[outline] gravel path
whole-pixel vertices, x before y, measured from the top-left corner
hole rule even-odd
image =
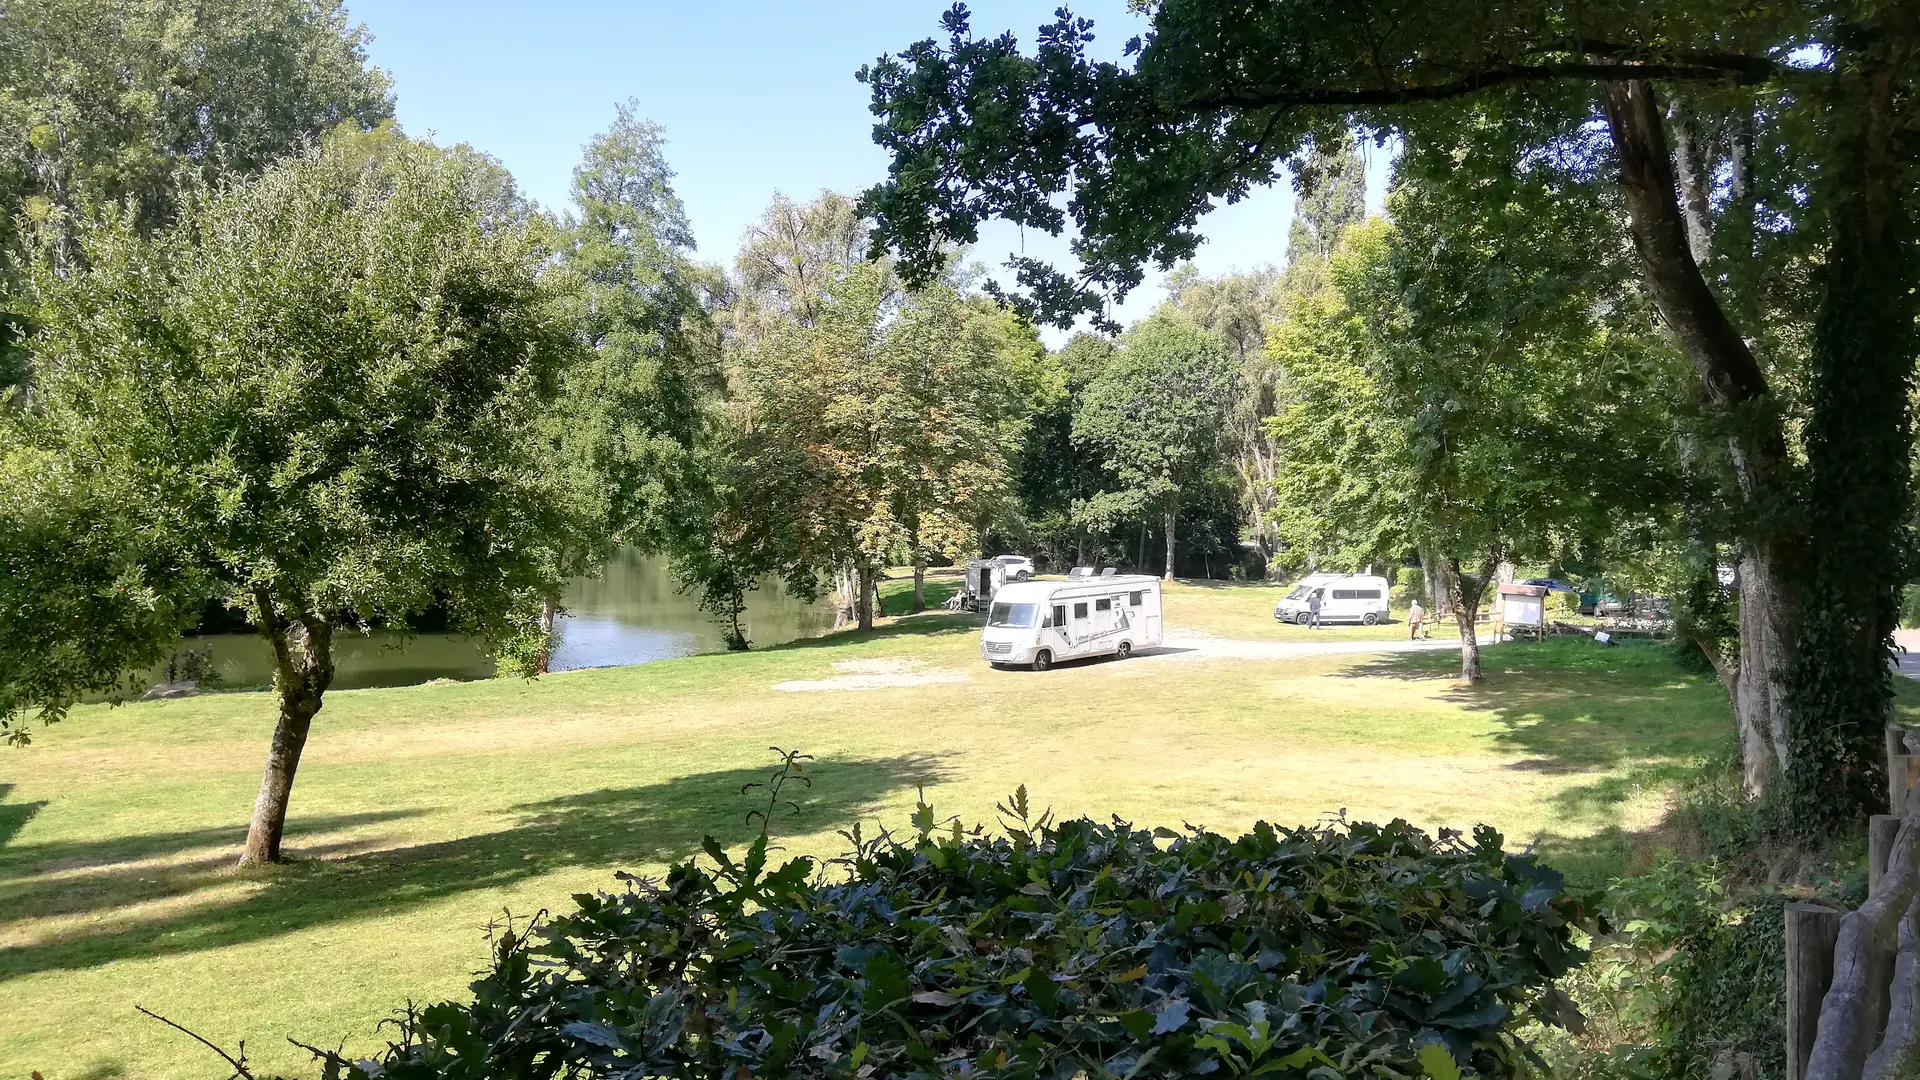
[[[1222,638],[1197,631],[1174,627],[1168,629],[1161,646],[1140,651],[1137,656],[1170,659],[1186,658],[1259,659],[1280,659],[1323,655],[1458,650],[1460,644],[1455,640],[1331,640],[1323,642],[1274,642]]]

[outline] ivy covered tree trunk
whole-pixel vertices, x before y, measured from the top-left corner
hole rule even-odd
[[[260,597],[256,601],[262,616],[262,632],[273,647],[275,662],[275,686],[279,701],[279,714],[240,865],[255,866],[279,861],[291,789],[312,723],[334,674],[330,622],[322,616],[281,617],[271,599]]]
[[[1166,552],[1163,580],[1169,582],[1174,581],[1175,571],[1177,505],[1170,502],[1164,513],[1164,533]]]
[[[1858,124],[1822,185],[1832,208],[1832,241],[1821,283],[1824,293],[1811,344],[1811,407],[1806,439],[1809,543],[1803,596],[1811,599],[1799,622],[1787,747],[1786,831],[1805,844],[1817,844],[1856,829],[1868,814],[1885,811],[1883,732],[1892,696],[1888,641],[1897,623],[1899,590],[1906,580],[1912,434],[1910,406],[1917,341],[1914,283],[1920,263],[1896,171],[1897,77],[1913,46],[1911,24],[1891,26],[1876,65],[1841,81],[1832,92],[1855,99]]]

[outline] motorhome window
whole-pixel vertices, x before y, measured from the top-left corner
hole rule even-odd
[[[1299,586],[1288,595],[1288,599],[1305,599],[1309,594],[1310,590],[1305,586]]]
[[[1074,604],[1074,610],[1073,614],[1075,619],[1083,619],[1088,617],[1088,608],[1086,603],[1083,602]]]
[[[1099,611],[1110,611],[1112,606],[1110,598],[1100,598],[1095,601],[1095,608]]]
[[[996,602],[991,607],[988,626],[994,627],[1029,628],[1036,624],[1040,607],[1039,604]]]
[[[1130,593],[1129,606],[1141,606],[1143,602],[1143,593],[1139,591],[1135,591]]]
[[[1052,623],[1056,626],[1064,626],[1067,620],[1066,609],[1065,605],[1057,605],[1052,608]]]
[[[1332,598],[1336,600],[1348,600],[1356,598],[1357,593],[1353,590],[1343,590],[1337,589],[1332,591]]]
[[[1377,600],[1381,598],[1381,591],[1377,590],[1361,590],[1356,593],[1358,599]]]

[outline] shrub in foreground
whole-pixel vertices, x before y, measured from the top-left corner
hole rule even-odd
[[[658,882],[630,879],[625,893],[578,896],[575,912],[499,937],[493,967],[472,985],[474,1000],[409,1010],[386,1054],[328,1071],[385,1079],[515,1077],[953,1077],[1394,1076],[1514,1075],[1527,1051],[1511,1034],[1526,1022],[1578,1023],[1578,1014],[1551,982],[1586,958],[1573,939],[1589,915],[1552,870],[1506,852],[1492,828],[1434,838],[1402,822],[1285,829],[1262,824],[1236,839],[1197,829],[1177,833],[1083,820],[1027,822],[1022,791],[1004,837],[937,830],[923,805],[912,838],[848,836],[854,849],[828,873],[801,857],[768,872],[765,835],[737,863],[709,839],[710,867],[689,861]]]

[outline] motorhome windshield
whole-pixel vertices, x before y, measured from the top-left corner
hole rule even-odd
[[[1303,599],[1307,598],[1311,591],[1308,587],[1303,585],[1298,587],[1288,595],[1287,599]]]
[[[988,626],[995,627],[1030,628],[1035,625],[1041,605],[1030,603],[1018,603],[996,602],[991,605]]]

